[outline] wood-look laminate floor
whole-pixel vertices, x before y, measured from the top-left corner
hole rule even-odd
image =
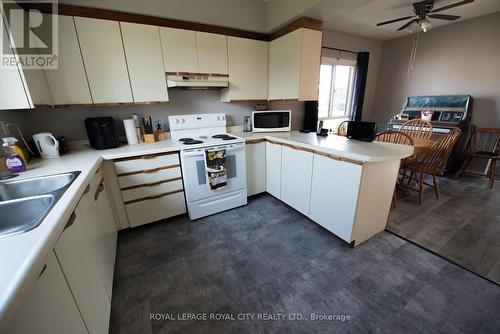
[[[119,232],[113,292],[110,329],[111,333],[380,333],[498,333],[500,329],[500,287],[387,232],[382,232],[372,239],[354,249],[310,222],[296,212],[269,195],[249,199],[249,205],[191,222],[186,216]],[[197,314],[231,314],[236,320],[208,321],[202,320],[193,321],[177,320],[182,313]],[[312,313],[344,316],[344,320],[310,320]],[[257,316],[286,313],[287,320],[263,320]],[[287,317],[293,313],[300,313],[306,320],[291,320]],[[254,314],[254,320],[237,320],[240,314]],[[163,320],[150,320],[151,315],[171,318]]]
[[[491,190],[487,179],[473,176],[464,176],[456,180],[445,178],[438,178],[440,189],[440,199],[436,200],[433,190],[428,188],[424,195],[424,201],[422,205],[418,205],[418,194],[414,193],[409,197],[399,198],[396,209],[391,210],[387,230],[408,239],[449,259],[500,284],[500,182],[497,181]]]

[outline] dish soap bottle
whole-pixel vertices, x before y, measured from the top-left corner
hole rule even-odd
[[[6,137],[1,139],[3,140],[3,147],[6,166],[8,170],[12,173],[17,173],[26,171],[26,164],[22,150],[17,146],[17,139],[13,137]]]

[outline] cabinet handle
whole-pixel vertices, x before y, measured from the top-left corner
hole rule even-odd
[[[70,227],[71,226],[72,226],[76,219],[76,215],[73,211],[68,221],[63,230],[63,231]]]
[[[90,190],[90,186],[88,183],[83,193],[83,195],[87,194]]]
[[[41,278],[42,274],[43,275],[47,268],[47,265],[45,264],[40,273],[37,279],[37,280]]]
[[[104,190],[104,187],[103,180],[102,178],[99,184],[98,188],[95,193],[94,195],[94,199],[96,202],[98,198],[100,193]]]

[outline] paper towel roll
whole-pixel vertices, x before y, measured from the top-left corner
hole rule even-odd
[[[135,121],[132,119],[127,119],[123,120],[123,121],[127,139],[129,145],[136,144],[138,144],[138,139],[135,125]]]

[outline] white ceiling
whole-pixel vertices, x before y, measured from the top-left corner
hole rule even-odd
[[[322,20],[325,28],[336,30],[361,36],[368,37],[380,40],[386,40],[398,37],[404,36],[409,33],[405,31],[395,31],[407,21],[403,21],[376,28],[377,23],[401,17],[413,15],[413,10],[412,1],[406,0],[322,0],[321,3],[307,10],[304,15],[314,17]],[[435,19],[430,19],[434,28],[489,14],[500,11],[500,0],[476,0],[472,3],[440,12],[444,14],[459,15],[461,18],[453,22]],[[437,0],[433,8],[438,8],[461,0]]]

